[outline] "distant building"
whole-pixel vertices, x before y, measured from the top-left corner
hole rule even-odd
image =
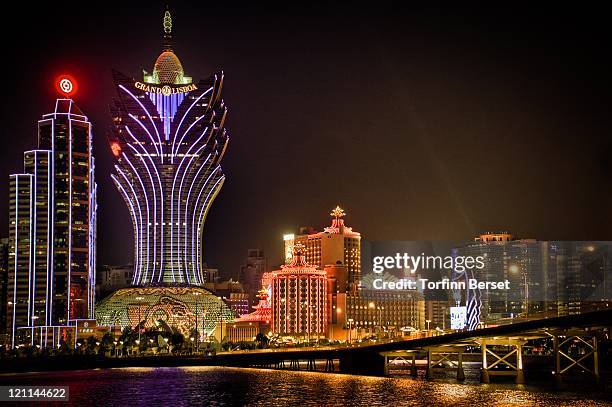
[[[569,315],[609,306],[612,296],[612,242],[575,242],[539,241],[528,239],[480,239],[452,250],[454,255],[469,256],[483,256],[485,267],[481,270],[475,269],[461,273],[453,272],[453,280],[458,281],[474,278],[481,281],[510,281],[511,290],[487,290],[469,289],[455,293],[455,301],[467,305],[468,328],[473,329],[479,324],[510,318],[540,316],[545,317]]]
[[[450,328],[449,312],[451,305],[451,301],[445,300],[425,300],[425,321],[430,321],[430,328],[433,329],[439,328],[444,329]]]
[[[475,243],[476,242],[489,243],[498,242],[496,243],[509,242],[517,239],[513,235],[506,231],[501,231],[499,232],[487,232],[480,235],[474,238]]]
[[[75,339],[77,321],[94,318],[95,280],[96,191],[92,150],[91,123],[71,98],[56,99],[54,111],[44,115],[38,123],[38,149],[24,152],[24,172],[10,176],[9,231],[8,323],[11,334],[11,347],[23,344],[46,346],[56,346],[62,340]],[[74,86],[67,77],[60,81],[60,88],[69,95]]]
[[[398,335],[403,329],[425,329],[425,302],[421,293],[416,291],[378,290],[362,289],[356,294],[348,294],[346,309],[352,321],[348,327],[366,333],[372,333],[381,332],[388,333],[392,336]]]
[[[239,281],[241,282],[248,295],[249,307],[249,311],[254,303],[257,293],[261,287],[262,274],[268,271],[268,262],[262,249],[248,249],[248,255],[240,269]]]
[[[6,342],[7,324],[7,305],[8,299],[7,295],[8,285],[8,238],[0,239],[0,345]]]
[[[243,285],[239,282],[232,279],[227,280],[205,283],[203,287],[215,294],[224,298],[229,298],[231,293],[244,293],[245,291]]]
[[[286,260],[290,260],[293,246],[299,243],[305,247],[305,262],[321,270],[328,265],[344,265],[347,270],[347,279],[350,289],[357,290],[361,276],[361,234],[344,225],[345,212],[338,206],[331,213],[332,225],[317,233],[312,230],[305,234],[294,235],[290,234],[284,236]]]
[[[133,281],[134,267],[131,263],[126,265],[114,266],[103,265],[98,271],[97,286],[97,290],[100,298],[104,298],[111,293],[119,289],[131,286]]]
[[[204,262],[202,272],[203,283],[215,283],[219,282],[220,278],[219,274],[219,270],[215,268],[209,268]]]
[[[250,312],[250,302],[248,293],[244,293],[230,292],[228,298],[227,296],[225,301],[232,310],[239,316],[245,315]]]
[[[270,333],[270,325],[272,318],[272,309],[269,300],[269,296],[271,292],[271,282],[272,280],[271,273],[265,273],[262,277],[262,284],[263,288],[259,291],[258,296],[259,300],[258,304],[253,307],[254,311],[241,316],[228,325],[227,332],[227,339],[232,342],[247,341],[252,341],[255,336],[259,333],[266,335]]]

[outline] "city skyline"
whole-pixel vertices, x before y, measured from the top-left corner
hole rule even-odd
[[[608,49],[611,38],[603,12],[574,6],[482,7],[460,4],[442,8],[382,1],[365,5],[334,3],[113,4],[53,3],[4,10],[5,109],[0,109],[4,142],[0,210],[0,280],[0,401],[66,401],[75,405],[171,404],[236,405],[379,405],[590,405],[612,401],[612,215],[612,151]]]
[[[285,10],[259,9],[263,16],[254,20],[248,8],[233,14],[231,19],[210,20],[218,36],[204,35],[193,21],[227,10],[176,5],[176,26],[182,42],[177,49],[193,77],[205,77],[222,68],[230,80],[224,95],[233,108],[228,115],[235,137],[223,167],[230,180],[213,207],[206,226],[217,238],[204,240],[207,261],[227,277],[236,275],[247,248],[263,248],[274,265],[283,262],[277,238],[301,225],[325,226],[319,214],[340,203],[349,213],[349,222],[373,240],[466,239],[484,230],[510,229],[519,235],[541,239],[606,240],[612,235],[609,219],[598,210],[611,199],[607,192],[610,170],[604,158],[609,146],[603,138],[606,84],[606,61],[598,61],[598,51],[607,40],[578,13],[573,31],[560,27],[574,14],[566,9],[557,10],[558,23],[548,19],[535,21],[533,15],[547,15],[543,10],[532,10],[531,17],[520,17],[520,10],[510,10],[491,27],[483,15],[461,9],[459,14],[470,21],[429,8],[413,8],[405,21],[395,27],[382,26],[384,8],[365,27],[363,14],[354,12],[338,22],[339,9],[325,10],[313,24],[308,17],[293,17]],[[74,100],[88,112],[93,125],[100,189],[100,217],[115,220],[99,225],[99,263],[122,264],[132,260],[129,214],[109,178],[113,157],[106,141],[110,119],[107,106],[113,96],[109,73],[113,66],[134,78],[159,48],[159,30],[149,22],[158,20],[164,5],[141,10],[124,6],[90,15],[92,26],[82,37],[66,41],[66,34],[52,23],[61,11],[44,8],[34,11],[28,23],[46,28],[47,37],[25,45],[7,44],[16,55],[33,50],[40,55],[41,65],[27,66],[18,57],[15,63],[23,74],[14,79],[16,87],[31,89],[28,95],[15,95],[20,114],[14,119],[15,108],[3,110],[6,134],[16,134],[1,168],[7,174],[18,168],[20,151],[27,150],[34,140],[32,125],[54,92],[52,81],[60,70],[70,71],[82,85]],[[322,189],[304,204],[275,207],[268,202],[301,193],[311,183]],[[344,171],[335,165],[334,155],[352,164],[344,169],[353,175],[339,181],[331,175]],[[307,34],[291,34],[294,25],[315,27]],[[320,171],[302,172],[304,160],[315,162]],[[250,230],[226,239],[223,230]],[[145,34],[130,33],[130,26],[142,27]],[[434,16],[443,19],[435,27],[428,24]],[[5,226],[7,210],[0,210]],[[574,166],[558,165],[573,159]],[[210,39],[193,44],[194,38]],[[388,181],[377,182],[381,173]],[[62,43],[61,51],[50,45]],[[570,199],[552,199],[561,195]]]

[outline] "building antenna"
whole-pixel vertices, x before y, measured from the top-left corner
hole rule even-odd
[[[172,17],[168,7],[168,5],[164,14],[163,23],[164,34],[163,37],[163,42],[164,50],[171,50],[172,46]]]

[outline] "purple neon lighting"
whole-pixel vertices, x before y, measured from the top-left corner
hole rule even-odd
[[[220,176],[222,177],[218,180],[210,191],[206,199],[204,204],[200,210],[197,225],[197,233],[196,238],[197,246],[196,246],[198,258],[197,264],[198,272],[200,279],[202,274],[201,265],[201,261],[199,261],[200,254],[201,250],[201,239],[202,229],[203,223],[210,205],[206,205],[211,192],[215,191],[213,196],[210,202],[214,200],[225,180],[225,176]],[[195,225],[195,222],[192,223],[192,229]],[[195,211],[194,213],[194,220],[195,218]],[[218,183],[219,184],[218,189],[217,187]],[[192,231],[193,234],[193,228]]]
[[[177,218],[178,222],[177,246],[179,262],[179,273],[181,269],[181,263],[180,256],[181,258],[180,248],[181,228],[180,222],[181,218],[180,214],[182,191],[183,184],[185,177],[194,158],[199,155],[202,150],[207,146],[204,143],[194,154],[190,159],[185,168],[182,172],[182,176],[179,188],[177,200]],[[191,145],[187,153],[183,157],[175,174],[175,178],[173,184],[173,196],[176,182],[176,178],[178,175],[185,159],[190,152],[204,136],[208,128],[208,126],[202,133],[196,142]],[[185,273],[189,282],[189,274],[186,269]],[[206,160],[202,165],[204,166],[210,157],[210,153]],[[186,205],[189,206],[189,198],[187,198]],[[197,176],[194,176],[194,180],[198,177]],[[187,268],[186,262],[184,267]]]
[[[151,134],[144,124],[134,115],[129,113],[129,117],[133,119],[136,123],[137,122],[140,127],[146,132],[150,139],[152,145],[155,150],[155,153],[161,158],[162,154]],[[128,127],[127,125],[123,126],[127,129]]]
[[[154,122],[149,112],[134,94],[133,94],[122,85],[119,85],[119,87],[129,94],[140,106],[142,109],[147,115],[156,133],[159,142],[160,150],[159,148],[158,152],[160,155],[161,160],[162,164],[164,160],[163,153],[163,145],[157,127]],[[150,134],[147,129],[147,134],[148,132],[150,136]]]
[[[151,187],[153,194],[153,240],[155,244],[153,246],[153,267],[152,274],[151,278],[153,279],[156,271],[157,255],[157,200],[156,187],[152,177],[151,173],[142,156],[139,156],[148,175],[151,182]],[[138,151],[130,144],[127,146],[132,149],[137,155]],[[141,181],[141,185],[143,185],[143,192],[146,196],[147,192],[145,188],[144,190],[144,185]],[[134,168],[130,162],[130,166],[134,169]],[[141,176],[137,175],[139,178]]]
[[[150,207],[148,197],[146,193],[146,189],[144,188],[144,184],[139,174],[125,153],[126,152],[122,152],[122,156],[128,164],[132,169],[133,173],[138,180],[141,186],[145,200],[147,212],[147,224],[146,231],[147,235],[146,256],[146,266],[144,276],[144,280],[147,280],[148,275],[150,266],[150,228],[151,224],[150,219]],[[152,272],[150,281],[152,282],[154,276],[154,272]],[[135,193],[136,201],[138,196]]]
[[[193,187],[197,181],[200,173],[204,168],[208,171],[213,161],[208,162],[212,154],[209,154],[205,162],[204,161],[193,178],[188,192],[185,209],[184,220],[184,235],[185,239],[184,246],[184,253],[185,265],[186,269],[188,264],[187,251],[187,231],[188,225],[187,221],[188,213],[188,207]],[[201,188],[200,195],[206,187],[210,179],[216,170],[216,168],[204,182]],[[197,212],[198,204],[198,200],[196,200],[193,210]],[[191,267],[195,278],[195,270],[196,268],[192,262]],[[192,237],[192,251],[193,249],[193,235]],[[192,164],[190,162],[188,165]]]
[[[150,99],[157,109],[159,115],[163,123],[163,128],[166,142],[170,139],[171,124],[178,109],[183,100],[188,93],[189,92],[173,94],[166,96],[162,94],[146,92]]]
[[[152,159],[144,147],[140,144],[127,125],[125,127],[127,132],[132,138],[136,144],[140,146],[144,155],[147,156],[148,160],[150,163],[156,174],[159,186],[159,190],[161,213],[161,220],[159,223],[161,231],[160,232],[161,238],[160,267],[160,271],[158,275],[158,282],[162,278],[164,263],[163,261],[164,247],[163,243],[164,239],[163,228],[164,230],[164,221],[163,217],[164,213],[163,209],[164,207],[163,188],[160,175],[158,170]],[[155,188],[155,184],[151,176],[150,171],[141,154],[140,158],[148,173],[151,180],[151,184],[154,194],[154,199],[156,203]],[[154,234],[155,236],[157,225],[157,221],[155,221],[154,230]],[[128,143],[128,146],[138,153],[132,145]],[[155,207],[155,219],[157,215],[157,210]],[[157,259],[155,252],[154,254],[155,259]],[[154,236],[155,242],[157,240]],[[156,243],[154,249],[155,249],[157,245]],[[174,274],[173,276],[173,282],[174,280]]]
[[[194,214],[196,213],[199,207],[200,197],[201,199],[202,194],[206,189],[207,188],[202,188],[199,192],[195,202],[194,209]],[[216,174],[219,169],[220,171],[220,166],[218,166],[212,170],[203,185],[207,185],[211,178]],[[187,229],[185,226],[185,234],[187,234]],[[187,260],[185,257],[185,261],[187,264]]]
[[[132,196],[134,197],[134,201],[138,208],[140,220],[140,227],[139,229],[140,233],[139,242],[144,241],[143,236],[144,222],[142,213],[143,209],[141,204],[137,197],[138,196],[135,191],[131,183],[127,178],[125,174],[118,165],[114,165],[116,170],[124,179],[126,184],[132,192]],[[138,274],[138,281],[141,281],[143,264],[143,258],[142,260],[143,252],[142,247],[139,247],[138,254],[141,257],[139,263],[139,268],[137,269],[135,274]],[[147,244],[148,246],[148,239]],[[148,261],[147,259],[144,260]],[[148,270],[148,263],[147,268]]]
[[[121,184],[118,178],[113,174],[111,174],[111,177],[115,183],[115,184],[127,203],[128,203],[132,219],[132,221],[135,231],[135,240],[136,260],[135,269],[137,272],[135,272],[132,280],[132,284],[136,284],[138,277],[139,266],[141,254],[140,253],[139,244],[141,240],[141,233],[138,222],[138,218],[131,199]]]
[[[198,97],[194,100],[190,106],[183,115],[175,132],[175,136],[173,139],[171,150],[171,162],[174,163],[174,154],[176,138],[182,125],[184,120],[188,115],[191,110],[200,99],[210,92],[213,88],[214,87],[210,87],[209,89],[204,92]],[[181,143],[184,137],[181,139]]]
[[[175,172],[171,194],[171,263],[175,265],[174,248],[174,193],[176,186],[177,177],[181,171],[181,168],[187,155],[184,155]],[[183,281],[182,267],[180,257],[181,257],[180,250],[180,204],[182,185],[187,170],[184,170],[183,173],[181,183],[179,190],[177,207],[178,211],[177,216],[177,231],[178,229],[177,244],[178,270],[182,283]],[[196,145],[204,135],[208,127],[207,127],[195,143],[191,144],[189,151]],[[205,144],[195,153],[197,154],[207,145]],[[190,280],[187,271],[185,274],[189,283]]]

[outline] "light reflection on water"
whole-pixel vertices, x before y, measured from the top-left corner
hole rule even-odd
[[[130,368],[9,375],[0,375],[0,384],[41,385],[70,385],[70,401],[72,405],[148,405],[205,405],[212,406],[235,405],[313,406],[328,405],[399,406],[446,405],[459,406],[496,405],[510,406],[527,405],[550,406],[587,406],[610,405],[599,398],[603,395],[548,391],[536,388],[506,384],[463,384],[407,378],[387,378],[321,373],[214,367],[186,367],[182,368]]]

